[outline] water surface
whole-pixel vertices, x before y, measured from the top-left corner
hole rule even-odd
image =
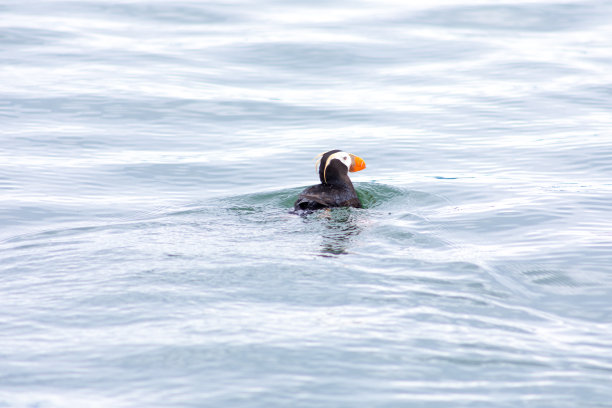
[[[610,49],[612,6],[604,1],[520,1],[509,3],[439,0],[422,5],[397,2],[243,2],[53,1],[7,2],[0,8],[0,273],[0,407],[114,406],[385,407],[612,407],[612,204],[612,56]],[[303,217],[289,213],[300,190],[317,182],[312,160],[318,153],[337,148],[362,156],[369,167],[351,176],[365,208],[324,211]]]

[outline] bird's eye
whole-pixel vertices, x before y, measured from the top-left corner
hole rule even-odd
[[[342,159],[347,160],[347,157],[346,156]]]

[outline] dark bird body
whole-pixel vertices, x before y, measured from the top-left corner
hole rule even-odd
[[[350,207],[361,208],[362,206],[348,174],[349,171],[359,171],[366,167],[362,159],[354,155],[338,150],[332,150],[321,155],[318,164],[319,176],[321,183],[310,187],[304,190],[298,197],[294,205],[294,210],[308,211],[312,211],[324,208],[341,207]]]
[[[346,186],[339,186],[319,184],[308,188],[301,193],[294,205],[294,210],[308,210],[312,211],[324,208],[337,207],[350,207],[361,208],[362,206],[360,201],[352,185]]]

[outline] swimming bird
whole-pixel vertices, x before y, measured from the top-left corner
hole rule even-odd
[[[324,208],[337,207],[350,207],[361,208],[362,206],[347,172],[355,172],[365,169],[366,165],[363,159],[352,154],[339,150],[332,150],[321,154],[316,157],[317,161],[315,167],[317,168],[321,184],[312,186],[304,190],[298,197],[294,205],[294,210],[312,211]]]

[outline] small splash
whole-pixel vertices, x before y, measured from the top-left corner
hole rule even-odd
[[[230,208],[241,209],[247,209],[251,211],[254,211],[259,208],[293,208],[293,204],[302,189],[301,187],[274,191],[246,194],[225,198],[220,200],[229,205]]]
[[[289,216],[299,215],[307,218],[314,214],[318,214],[322,211],[307,212],[293,211],[294,201],[306,187],[301,186],[273,191],[269,191],[237,195],[225,197],[220,197],[195,204],[174,211],[168,215],[184,216],[188,215],[195,216],[203,212],[228,213],[246,217],[250,221],[258,220],[266,223]],[[375,182],[355,183],[356,192],[362,203],[363,208],[359,209],[350,208],[348,212],[352,217],[359,213],[367,214],[367,210],[373,209],[393,211],[400,209],[403,213],[408,209],[414,208],[416,212],[420,208],[428,207],[445,203],[443,199],[433,194]],[[337,222],[341,222],[343,213],[340,208],[322,216],[331,217]]]
[[[372,208],[393,200],[400,197],[409,195],[409,191],[396,187],[384,184],[369,182],[371,183],[356,183],[356,191],[358,196],[361,201],[364,208]]]
[[[257,211],[263,208],[292,209],[295,201],[299,195],[307,186],[298,187],[266,192],[246,194],[228,197],[219,199],[219,205],[240,211]],[[364,209],[373,208],[401,197],[414,197],[415,192],[388,185],[369,182],[371,183],[358,183],[354,186]]]

